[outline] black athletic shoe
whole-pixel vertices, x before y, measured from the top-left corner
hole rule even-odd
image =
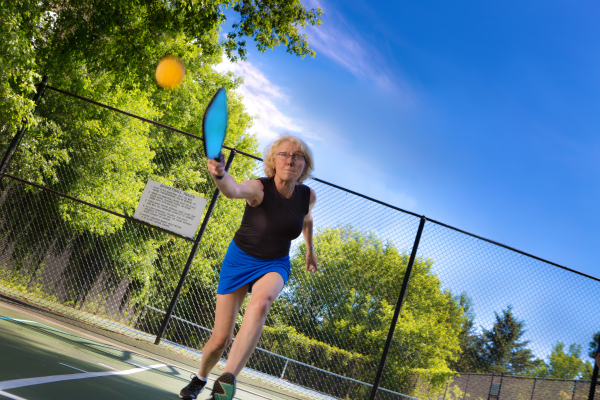
[[[211,395],[207,400],[232,400],[235,394],[236,388],[235,389],[236,381],[235,376],[230,373],[224,373],[215,381]]]
[[[201,380],[195,375],[191,375],[192,379],[190,383],[186,387],[182,389],[179,395],[180,398],[186,400],[193,400],[197,399],[199,393],[203,391],[205,386],[207,382]]]

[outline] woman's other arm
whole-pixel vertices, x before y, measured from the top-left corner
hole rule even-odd
[[[318,261],[314,253],[313,234],[313,226],[312,209],[316,202],[316,194],[313,189],[310,189],[310,195],[309,210],[307,215],[305,216],[302,231],[307,249],[306,254],[306,266],[308,271],[316,272],[318,268]]]

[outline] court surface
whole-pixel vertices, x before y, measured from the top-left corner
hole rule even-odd
[[[178,399],[179,390],[189,382],[190,373],[197,369],[198,362],[172,354],[153,345],[128,338],[90,326],[89,330],[68,318],[4,296],[0,296],[0,398],[33,400],[40,399],[154,399]],[[306,399],[306,395],[280,390],[259,380],[245,379],[238,384],[235,400],[283,400]],[[211,388],[218,375],[213,372],[206,387]],[[198,399],[206,399],[211,390],[205,390]]]

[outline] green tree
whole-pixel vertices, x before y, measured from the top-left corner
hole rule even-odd
[[[214,189],[206,170],[200,142],[98,107],[91,106],[71,98],[49,92],[40,106],[38,126],[32,127],[10,169],[19,176],[80,199],[126,215],[132,216],[147,180],[152,179],[209,199]],[[54,198],[49,203],[46,195],[30,191],[14,198],[14,203],[32,201],[37,214],[30,217],[48,222],[45,227],[52,229],[55,224],[65,226],[65,243],[71,243],[73,268],[69,269],[74,281],[80,280],[84,288],[75,287],[71,299],[81,301],[90,286],[102,272],[111,272],[116,283],[125,278],[130,279],[131,300],[142,302],[154,296],[154,305],[164,308],[190,250],[188,242],[174,243],[168,235],[159,233],[117,217],[65,199]],[[168,106],[173,115],[165,115],[163,93],[154,94],[139,90],[127,90],[113,84],[111,74],[106,74],[80,88],[80,92],[108,104],[154,119],[160,119],[198,134],[202,111],[214,90],[220,85],[233,90],[240,82],[232,77],[219,75],[204,67],[204,74],[188,82],[175,92],[169,93]],[[257,153],[255,139],[245,133],[251,120],[234,94],[230,99],[230,119],[227,144],[244,151]],[[230,236],[244,206],[237,202],[219,202],[214,214],[225,216],[224,228],[215,224],[205,237],[205,241]],[[213,283],[227,243],[216,243],[205,257],[197,259],[200,277],[210,276]],[[249,178],[254,162],[240,156],[231,172],[238,179]],[[22,223],[17,225],[32,229],[31,235],[21,235],[23,248],[34,249],[42,245],[36,241],[40,227]],[[46,154],[39,149],[39,137],[44,137],[48,125],[58,139]],[[56,160],[58,154],[62,156],[51,169],[49,161]],[[33,162],[48,158],[48,162]]]
[[[315,235],[315,247],[319,254],[320,272],[314,276],[305,271],[305,248],[302,243],[292,260],[292,275],[273,312],[270,323],[293,326],[296,330],[304,335],[342,349],[362,354],[372,358],[373,368],[361,372],[361,379],[372,380],[386,338],[409,259],[409,254],[403,254],[390,242],[384,242],[376,234],[361,232],[349,226],[338,228],[326,228]],[[390,351],[382,384],[387,388],[407,391],[416,375],[426,376],[430,382],[452,373],[446,362],[450,359],[455,359],[460,350],[459,343],[459,333],[465,317],[465,311],[451,292],[442,290],[440,279],[431,271],[433,260],[419,257],[414,264],[409,287]]]
[[[246,38],[253,39],[260,52],[283,44],[289,53],[302,57],[315,55],[308,45],[306,36],[298,28],[320,24],[321,9],[306,9],[299,0],[269,0],[258,2],[250,0],[220,0],[205,2],[193,0],[157,1],[45,0],[39,1],[15,0],[0,2],[0,108],[3,118],[0,122],[0,149],[5,147],[25,116],[33,123],[31,96],[42,75],[48,75],[54,85],[80,93],[78,89],[105,74],[113,74],[113,85],[121,85],[126,89],[140,88],[144,90],[155,88],[153,72],[158,60],[166,54],[175,54],[189,61],[191,57],[209,65],[220,59],[223,50],[231,60],[246,57]],[[228,16],[235,18],[226,39],[219,40],[221,28]]]
[[[459,356],[455,361],[451,360],[449,362],[450,367],[457,372],[486,372],[485,347],[485,342],[481,335],[479,335],[475,327],[475,316],[472,310],[472,300],[463,292],[458,299],[459,306],[464,309],[465,315],[464,321],[461,327],[459,338],[461,351]]]
[[[30,118],[33,110],[33,103],[31,99],[35,90],[35,84],[40,81],[39,67],[34,44],[42,38],[38,27],[43,25],[42,16],[34,2],[8,1],[1,1],[0,6],[0,116],[0,151],[3,156],[9,142],[26,117]]]
[[[557,342],[550,355],[548,364],[544,363],[537,368],[534,375],[540,377],[546,377],[564,379],[570,379],[585,378],[590,370],[590,364],[581,359],[582,351],[582,346],[578,344],[571,344],[565,353],[565,346],[563,342]]]
[[[593,361],[586,361],[586,366],[583,371],[582,375],[582,379],[591,379],[593,373],[597,351],[600,346],[600,332],[596,332],[593,336],[592,340],[589,344],[588,351],[589,349],[588,355]]]
[[[529,372],[539,364],[539,361],[535,360],[532,351],[526,347],[530,342],[522,339],[525,333],[525,322],[517,319],[512,312],[512,307],[509,306],[506,310],[502,310],[502,314],[495,313],[496,320],[491,330],[483,329],[482,336],[485,342],[484,347],[484,356],[485,368],[488,372],[514,374],[525,374]]]
[[[588,351],[588,355],[591,359],[595,360],[597,353],[597,351],[600,346],[600,331],[594,334],[592,340],[589,344]]]
[[[120,213],[132,215],[145,183],[150,178],[209,199],[214,188],[205,170],[205,161],[198,141],[50,92],[44,97],[38,113],[33,116],[31,99],[35,82],[49,74],[51,85],[200,135],[201,116],[209,100],[218,87],[226,87],[230,95],[227,145],[256,154],[256,140],[246,133],[251,121],[233,90],[243,82],[231,74],[217,74],[214,69],[224,51],[231,59],[246,58],[246,38],[252,38],[260,51],[283,44],[290,53],[302,57],[315,54],[297,28],[320,23],[320,10],[307,10],[299,0],[264,1],[259,3],[250,0],[205,2],[187,1],[164,2],[64,1],[43,0],[39,2],[16,0],[0,2],[0,110],[5,117],[0,122],[0,152],[4,151],[25,117],[29,118],[31,128],[15,156],[11,171],[23,178]],[[51,198],[35,190],[24,192],[12,191],[2,204],[7,211],[29,201],[30,207],[0,228],[7,244],[2,251],[20,248],[31,256],[14,261],[22,267],[14,269],[31,282],[48,251],[48,245],[40,238],[45,228],[49,237],[62,236],[53,252],[70,249],[72,257],[68,271],[76,282],[70,301],[82,301],[91,284],[108,268],[113,276],[112,285],[128,278],[130,295],[125,302],[143,303],[152,298],[152,305],[164,308],[189,252],[189,244],[114,216],[59,198]],[[198,296],[198,292],[213,289],[226,247],[243,209],[243,202],[219,201],[214,213],[221,223],[212,225],[203,242],[207,244],[196,259],[181,301],[181,313],[195,316],[190,310],[211,308],[210,300],[201,308],[194,298],[211,298],[215,296]],[[177,90],[167,91],[158,88],[152,75],[157,62],[164,54],[176,54],[186,63],[186,80]],[[252,176],[254,161],[239,156],[231,170],[237,180]],[[219,40],[228,9],[227,15],[237,18],[226,38]],[[36,264],[33,273],[22,273],[26,262]],[[18,239],[14,233],[17,226],[24,227]],[[35,226],[35,220],[43,220],[47,224]]]

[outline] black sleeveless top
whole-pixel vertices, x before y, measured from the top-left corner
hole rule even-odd
[[[296,239],[302,232],[304,218],[308,214],[310,198],[310,188],[302,184],[296,185],[291,198],[289,199],[280,194],[277,189],[273,178],[259,178],[264,188],[264,195],[263,200],[256,208],[246,204],[245,210],[240,227],[237,231],[233,239],[236,245],[247,254],[257,258],[266,259],[274,259],[288,255],[292,240]]]

